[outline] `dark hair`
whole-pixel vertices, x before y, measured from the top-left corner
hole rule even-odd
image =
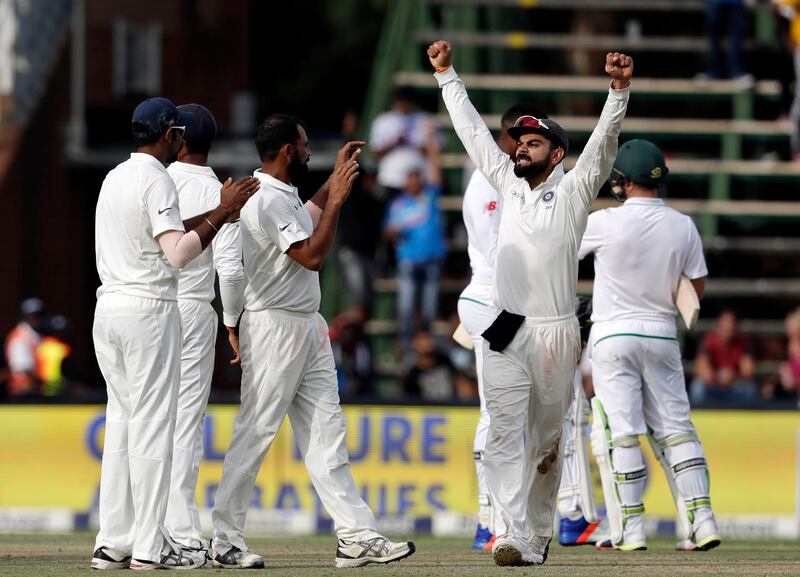
[[[259,127],[255,141],[259,156],[262,161],[274,159],[285,144],[294,144],[300,137],[298,126],[305,127],[301,120],[293,116],[285,114],[272,114],[265,119]]]
[[[538,118],[548,118],[547,114],[537,107],[528,103],[518,103],[509,108],[503,115],[501,119],[501,123],[509,124],[513,125],[519,117],[529,115]]]
[[[150,127],[138,122],[134,122],[132,125],[132,135],[134,142],[137,147],[141,147],[158,142],[163,133],[156,133],[148,128]]]

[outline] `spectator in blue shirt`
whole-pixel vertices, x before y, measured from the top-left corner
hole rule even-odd
[[[421,322],[420,330],[429,330],[437,314],[440,272],[447,249],[438,200],[441,193],[441,163],[438,148],[431,137],[432,144],[427,171],[421,166],[409,169],[402,192],[390,202],[384,223],[384,235],[395,244],[398,273],[398,313],[406,367],[412,363],[411,340],[415,331],[414,322],[418,312]],[[421,304],[418,310],[416,306],[417,295],[421,296]]]

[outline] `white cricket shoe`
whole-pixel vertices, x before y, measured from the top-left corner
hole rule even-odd
[[[131,561],[131,556],[120,553],[113,549],[106,547],[99,547],[94,551],[91,566],[93,569],[104,570],[111,570],[126,569],[130,567]]]
[[[212,559],[212,567],[226,569],[254,569],[265,568],[265,562],[263,557],[249,551],[243,551],[234,546],[224,554],[219,554],[212,548],[209,553]]]
[[[161,553],[161,558],[157,561],[150,560],[132,559],[130,563],[130,568],[137,571],[150,570],[189,570],[201,568],[206,565],[208,561],[204,552],[191,552],[187,550],[183,550],[169,539],[167,539]]]
[[[697,524],[691,539],[682,540],[676,546],[676,550],[681,551],[707,551],[721,545],[721,540],[713,514],[712,516]]]
[[[497,538],[493,546],[492,551],[493,558],[496,564],[500,566],[526,566],[544,563],[549,549],[549,538],[535,537],[536,544],[530,542],[514,535],[506,534]],[[539,541],[545,539],[546,543]]]
[[[340,568],[357,567],[373,563],[383,564],[402,559],[412,555],[415,551],[415,546],[413,542],[393,542],[383,537],[379,536],[363,541],[352,541],[339,539],[335,559],[336,567]]]

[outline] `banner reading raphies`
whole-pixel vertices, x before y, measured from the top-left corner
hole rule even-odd
[[[472,458],[472,441],[479,413],[475,408],[348,406],[343,409],[348,423],[348,446],[353,475],[360,490],[377,515],[427,517],[439,510],[473,515],[477,508],[475,470]],[[96,406],[4,406],[0,408],[0,460],[0,508],[25,507],[65,507],[80,512],[90,511],[96,503],[103,443],[104,408]],[[696,412],[694,421],[704,445],[711,470],[711,496],[715,510],[719,515],[759,514],[792,515],[795,511],[796,432],[800,424],[798,412]],[[321,511],[304,466],[293,441],[287,420],[277,437],[258,477],[251,506],[264,509]],[[204,458],[201,464],[197,498],[200,508],[212,506],[237,410],[236,406],[213,406],[206,420]],[[648,514],[670,517],[675,512],[661,469],[646,449],[650,478],[644,500]]]

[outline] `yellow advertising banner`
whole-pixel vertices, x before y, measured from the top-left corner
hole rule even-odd
[[[347,406],[344,410],[348,425],[348,444],[353,475],[364,497],[377,515],[406,515],[424,518],[439,510],[468,514],[475,513],[477,492],[471,444],[479,412],[474,408]],[[67,507],[77,511],[90,511],[96,504],[103,442],[104,408],[97,406],[0,406],[0,461],[0,507]],[[712,502],[717,514],[791,514],[795,513],[796,437],[800,422],[800,413],[776,412],[699,411],[693,416],[710,464]],[[258,477],[252,507],[268,509],[299,509],[321,512],[287,421],[277,436]],[[212,406],[204,428],[205,448],[197,491],[198,505],[210,507],[221,475],[225,450],[229,444],[237,406]],[[644,500],[648,513],[660,516],[673,516],[674,508],[663,473],[648,448],[646,452],[651,475]]]

